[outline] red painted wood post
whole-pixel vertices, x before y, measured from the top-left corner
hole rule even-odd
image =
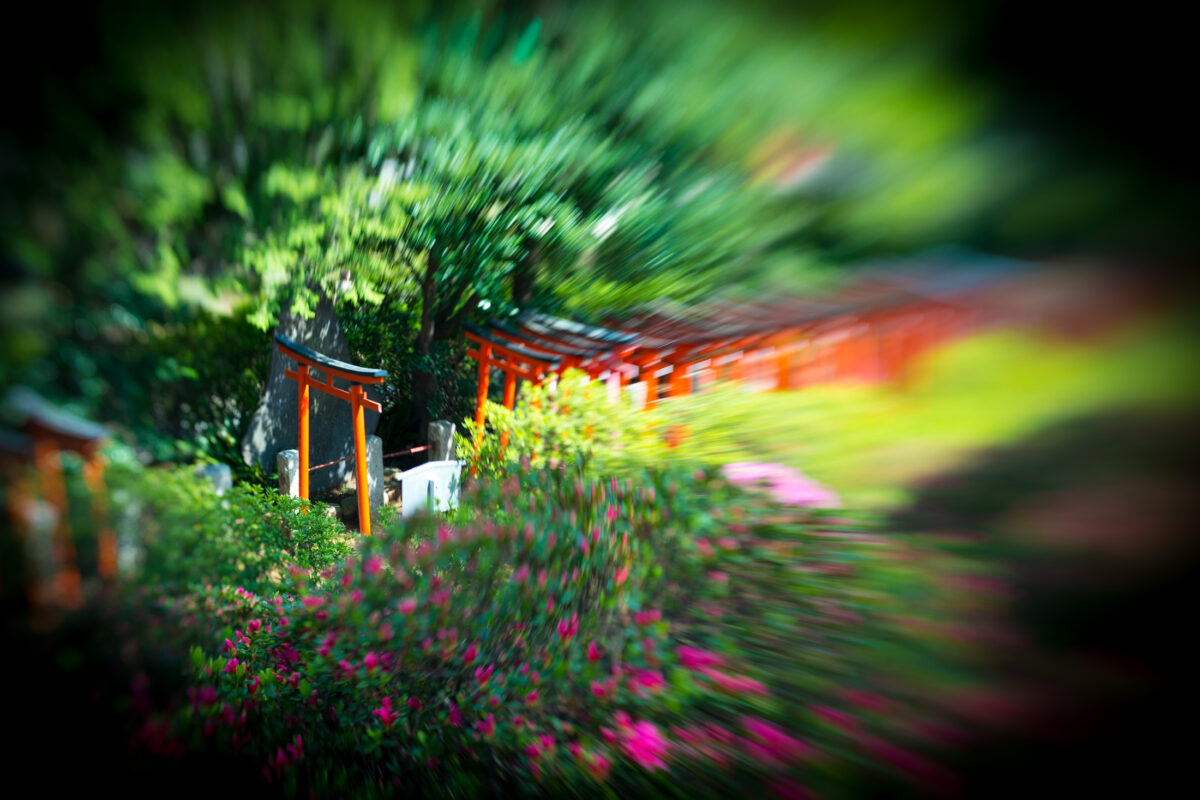
[[[44,500],[56,509],[58,516],[55,525],[52,547],[55,571],[54,590],[60,602],[70,607],[77,607],[81,602],[81,579],[76,560],[76,552],[71,538],[67,517],[67,503],[66,488],[62,473],[60,452],[54,443],[42,437],[35,437],[33,442],[34,458],[39,478],[39,489]]]
[[[673,397],[680,396],[684,396],[690,393],[689,364],[676,364],[672,366],[672,371],[669,380],[669,395]]]
[[[781,345],[778,350],[776,357],[777,380],[776,391],[787,391],[790,387],[790,358],[791,354],[790,345]]]
[[[364,392],[362,385],[354,384],[350,389],[354,431],[356,466],[356,476],[360,530],[366,537],[371,535],[370,522],[369,485],[367,471],[367,453],[363,402]]]
[[[83,468],[83,476],[91,493],[93,515],[100,527],[98,533],[98,571],[102,578],[111,578],[117,573],[117,545],[115,536],[108,524],[107,515],[107,497],[103,480],[104,464],[102,455],[94,452],[89,452]]]
[[[505,371],[505,377],[504,392],[503,399],[504,407],[510,410],[514,408],[515,401],[516,379],[515,373]],[[506,428],[501,434],[500,443],[501,450],[506,448],[509,438],[509,432]]]
[[[643,381],[646,385],[646,393],[644,409],[652,408],[657,404],[658,386],[657,373],[656,375],[657,366],[651,366],[646,372]]]
[[[305,500],[309,499],[309,367],[304,364],[299,364],[297,369],[299,434],[298,448],[299,460],[299,496]]]
[[[477,453],[481,443],[486,414],[486,405],[490,374],[490,364],[492,349],[491,345],[486,343],[479,346],[479,365],[477,381],[477,395],[476,416],[475,420],[477,429],[476,446]]]

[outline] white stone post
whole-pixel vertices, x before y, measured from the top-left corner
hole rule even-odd
[[[279,480],[279,490],[281,494],[294,497],[299,497],[299,450],[293,449],[278,452],[276,458]]]

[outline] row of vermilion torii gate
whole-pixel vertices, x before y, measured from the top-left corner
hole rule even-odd
[[[912,360],[935,344],[957,336],[982,320],[980,310],[968,304],[911,300],[902,304],[858,309],[796,308],[794,304],[729,307],[708,314],[674,315],[652,313],[625,320],[620,327],[596,327],[533,312],[489,321],[484,326],[467,324],[468,355],[478,362],[475,424],[481,430],[486,420],[486,405],[494,371],[503,375],[503,406],[514,408],[518,379],[535,385],[572,368],[636,394],[643,408],[654,407],[663,396],[682,396],[698,391],[718,380],[744,381],[765,390],[785,390],[838,381],[880,382],[900,377]]]
[[[664,396],[685,396],[721,379],[742,380],[763,389],[785,390],[838,381],[886,381],[900,376],[918,354],[987,320],[985,306],[961,297],[952,302],[911,295],[881,300],[868,296],[821,304],[782,301],[753,305],[717,305],[690,309],[684,313],[651,312],[625,319],[618,325],[599,327],[533,312],[466,326],[470,357],[478,362],[476,424],[482,431],[493,370],[503,374],[503,406],[514,408],[518,379],[536,384],[574,368],[619,390],[636,391],[644,407],[652,407]],[[84,476],[92,490],[96,519],[106,519],[100,444],[108,433],[101,427],[30,399],[20,441],[0,441],[9,464],[13,457],[34,462],[38,494],[58,512],[51,537],[53,558],[60,565],[51,590],[60,604],[72,605],[80,601],[80,577],[66,517],[66,493],[60,462],[64,450],[82,455]],[[382,411],[378,403],[367,398],[364,386],[384,382],[387,372],[334,360],[284,336],[277,336],[277,348],[296,365],[286,373],[298,384],[299,410],[300,497],[308,498],[309,391],[315,389],[347,400],[353,422],[361,532],[370,535],[363,410]],[[99,576],[112,577],[117,569],[117,545],[112,531],[103,523],[97,540]],[[9,505],[34,496],[7,480]],[[22,514],[15,506],[8,509],[15,522]]]

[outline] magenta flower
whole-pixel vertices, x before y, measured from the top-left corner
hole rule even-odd
[[[815,751],[811,747],[789,736],[779,727],[764,720],[748,717],[742,717],[740,721],[744,729],[765,746],[768,752],[777,757],[784,760],[801,760],[811,755]]]
[[[261,629],[262,623],[259,619],[253,619],[248,622],[248,629],[250,633],[257,633]]]
[[[779,464],[742,462],[726,464],[721,471],[731,483],[748,488],[763,488],[776,500],[785,504],[821,508],[837,508],[841,501],[835,493],[813,481],[798,471]]]
[[[408,597],[401,600],[398,605],[400,612],[406,614],[411,614],[416,609],[417,605],[416,599],[412,597]]]
[[[656,670],[652,670],[638,669],[634,676],[633,685],[651,692],[665,687],[666,683],[660,671]],[[635,693],[640,694],[639,689],[635,688]]]
[[[594,640],[589,643],[587,650],[587,659],[592,662],[595,662],[599,660],[601,656],[601,651]]]
[[[462,727],[462,717],[457,707],[454,703],[450,703],[449,708],[449,713],[448,715],[449,721],[453,727]]]
[[[668,743],[653,723],[643,720],[631,724],[627,715],[619,711],[617,715],[618,726],[621,733],[621,748],[630,759],[644,768],[650,770],[666,768],[666,764],[663,759],[668,749]]]
[[[397,712],[393,710],[390,697],[384,697],[382,701],[381,707],[371,712],[375,716],[376,716],[385,727],[389,727],[395,720],[398,716]]]
[[[657,610],[647,610],[635,612],[635,623],[640,626],[647,626],[661,619],[661,611]]]
[[[586,760],[588,764],[589,770],[595,780],[602,781],[606,778],[611,768],[611,761],[601,753],[586,753]]]
[[[364,571],[368,576],[372,576],[381,570],[383,565],[382,559],[377,556],[370,556],[364,564]]]
[[[813,711],[828,720],[836,726],[845,730],[851,730],[856,728],[857,722],[853,716],[846,712],[828,707],[822,706],[814,706]]]
[[[682,645],[676,648],[676,652],[682,666],[687,669],[694,670],[699,670],[709,667],[722,665],[723,661],[722,657],[717,654],[691,647]]]
[[[239,667],[239,662],[237,658],[233,658],[228,661],[226,665],[221,672],[226,673],[230,673],[235,671]]]
[[[364,667],[368,673],[372,672],[379,667],[380,659],[373,651],[369,651],[364,658],[363,663]]]
[[[574,636],[578,629],[578,614],[573,614],[570,620],[561,620],[557,627],[560,638],[565,644]]]
[[[495,732],[495,719],[494,714],[489,713],[485,719],[476,723],[477,728],[485,738],[489,738],[493,736]]]
[[[539,696],[539,692],[537,689],[533,689],[526,695],[525,700],[526,704],[532,705],[538,702]]]
[[[320,607],[324,601],[323,597],[315,596],[308,596],[303,599],[303,604],[306,608],[313,609]]]
[[[474,677],[481,687],[486,684],[494,669],[494,665],[489,664],[486,669],[482,666],[475,668]]]

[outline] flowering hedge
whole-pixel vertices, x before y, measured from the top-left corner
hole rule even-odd
[[[136,740],[142,749],[165,757],[205,749],[250,759],[265,780],[292,793],[467,796],[483,794],[751,794],[793,797],[852,795],[874,780],[896,775],[926,791],[953,786],[951,776],[931,757],[946,722],[917,707],[903,679],[905,634],[895,626],[880,581],[902,588],[906,579],[899,546],[865,530],[861,522],[784,504],[770,494],[738,488],[718,472],[657,472],[624,481],[583,479],[560,471],[525,470],[502,480],[467,485],[462,513],[451,523],[421,518],[363,541],[360,556],[314,580],[297,568],[287,592],[272,597],[221,587],[164,601],[173,634],[193,643],[188,693],[147,713]]]

